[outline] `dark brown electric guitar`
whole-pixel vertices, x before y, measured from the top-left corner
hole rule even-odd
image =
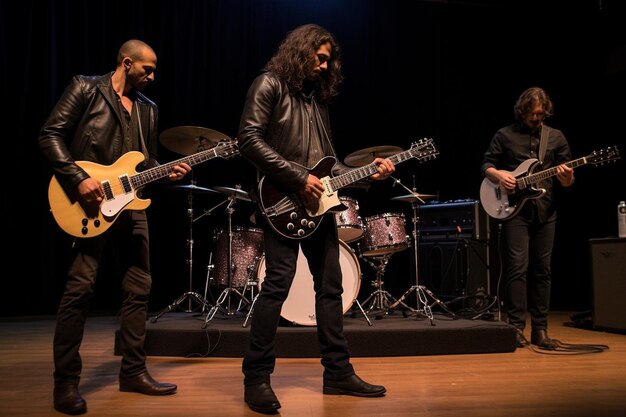
[[[352,170],[334,177],[330,176],[336,160],[333,156],[323,157],[313,168],[307,170],[320,179],[325,188],[324,194],[318,200],[305,203],[297,194],[287,194],[278,189],[264,176],[259,183],[258,190],[260,211],[274,230],[282,236],[292,239],[302,239],[313,233],[320,226],[322,215],[329,211],[333,212],[347,210],[346,206],[341,203],[337,191],[342,188],[377,173],[377,164],[373,163]],[[396,165],[410,159],[415,158],[421,162],[434,159],[439,153],[434,144],[432,139],[422,139],[412,145],[410,149],[387,158]]]

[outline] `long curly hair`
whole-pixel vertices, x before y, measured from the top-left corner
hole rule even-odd
[[[544,117],[547,118],[553,115],[554,111],[554,106],[548,94],[540,87],[531,87],[524,91],[517,100],[514,106],[514,114],[517,121],[522,122],[527,114],[531,111],[536,104],[541,103],[544,111]]]
[[[318,99],[323,102],[327,102],[334,96],[338,95],[338,88],[343,80],[341,73],[341,49],[332,33],[317,24],[305,24],[289,32],[271,59],[266,64],[263,70],[272,72],[287,83],[291,93],[294,94],[302,92],[304,81],[308,72],[315,62],[315,54],[321,45],[329,42],[332,47],[331,55],[327,68],[316,81],[314,86]]]

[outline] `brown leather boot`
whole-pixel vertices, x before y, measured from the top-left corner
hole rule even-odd
[[[77,384],[70,384],[68,385],[55,386],[53,394],[54,400],[54,409],[62,413],[73,415],[79,415],[87,412],[87,406],[85,401],[79,393]]]

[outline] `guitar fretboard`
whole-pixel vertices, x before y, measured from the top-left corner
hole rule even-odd
[[[525,177],[518,180],[518,187],[527,186],[534,184],[540,181],[551,177],[556,175],[557,171],[557,167],[553,167]],[[571,168],[575,168],[587,164],[586,157],[582,157],[565,163],[565,165]]]
[[[334,191],[377,173],[378,167],[376,163],[371,163],[364,166],[339,175],[330,179],[329,183]],[[427,159],[436,155],[436,150],[432,144],[432,139],[430,139],[425,142],[417,144],[410,149],[387,158],[395,165],[417,156],[417,159]],[[430,151],[425,151],[423,150],[428,147]]]
[[[138,189],[153,181],[163,178],[171,173],[173,167],[182,163],[186,163],[191,166],[207,161],[216,157],[233,155],[237,153],[235,141],[228,141],[226,142],[221,142],[216,146],[210,149],[203,151],[194,154],[138,173],[132,176],[130,180],[134,189]]]

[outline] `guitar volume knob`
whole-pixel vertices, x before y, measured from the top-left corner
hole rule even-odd
[[[308,224],[309,229],[313,229],[315,226],[316,225],[315,222],[311,221],[309,221]]]
[[[295,225],[292,223],[288,223],[287,225],[287,229],[290,230],[290,231],[295,229]]]
[[[308,220],[306,219],[302,219],[301,221],[301,225],[303,226],[307,226],[308,224]]]
[[[305,235],[305,231],[302,229],[300,229],[297,231],[297,235],[302,237],[303,236]]]
[[[295,220],[297,217],[298,216],[296,212],[292,212],[293,213],[290,213],[289,217],[291,218],[289,219]]]

